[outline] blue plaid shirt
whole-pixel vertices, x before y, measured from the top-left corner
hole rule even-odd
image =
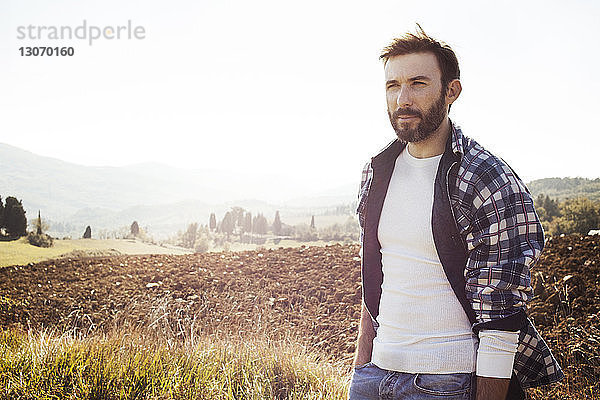
[[[453,125],[446,153],[452,152],[458,168],[449,168],[447,177],[447,196],[459,238],[455,242],[458,248],[462,247],[466,260],[464,264],[464,298],[459,298],[472,323],[475,332],[484,329],[520,330],[519,341],[514,363],[514,374],[523,388],[538,386],[558,381],[565,376],[548,347],[525,315],[526,305],[533,295],[530,270],[539,257],[544,245],[543,230],[533,205],[533,200],[528,190],[511,168],[501,159],[493,155],[473,140],[463,135],[460,127]],[[373,178],[372,162],[364,166],[357,210],[361,227],[361,255],[367,245],[372,249],[376,240],[371,236],[365,244],[366,205]],[[401,152],[406,145],[395,139],[379,154]],[[365,289],[365,268],[363,264],[363,292]],[[369,229],[369,236],[374,235],[373,229]]]

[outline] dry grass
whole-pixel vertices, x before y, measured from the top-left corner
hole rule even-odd
[[[0,399],[191,399],[344,399],[346,395],[346,376],[339,367],[335,367],[303,348],[288,342],[274,343],[265,338],[256,337],[242,341],[216,340],[211,337],[199,337],[180,340],[149,329],[123,330],[108,334],[83,336],[79,334],[43,331],[36,333],[8,330],[0,330]]]
[[[207,399],[251,399],[324,399],[341,400],[346,398],[349,368],[342,363],[333,361],[314,348],[301,345],[297,333],[290,332],[287,336],[278,335],[276,341],[271,334],[272,328],[266,321],[257,320],[242,336],[211,329],[199,323],[198,315],[168,298],[159,298],[143,304],[134,301],[102,329],[90,323],[91,319],[87,314],[73,315],[71,326],[24,330],[16,328],[0,328],[0,399]],[[136,312],[139,307],[145,309],[143,316]]]
[[[166,381],[163,369],[145,366],[163,363],[186,366],[184,355],[205,351],[232,356],[217,358],[209,371],[226,375],[213,378],[216,386],[204,385],[202,390],[229,385],[229,393],[213,391],[208,398],[262,398],[296,398],[342,398],[349,373],[360,300],[358,248],[354,246],[331,246],[241,253],[200,254],[189,256],[120,256],[102,259],[66,260],[41,263],[36,266],[0,269],[0,313],[5,325],[27,326],[51,326],[61,330],[45,337],[63,338],[93,354],[112,354],[122,347],[136,349],[118,359],[109,358],[126,373],[107,363],[103,368],[116,368],[113,374],[121,386],[119,397],[95,397],[100,398],[134,398],[132,385],[156,388],[153,392],[139,392],[138,398],[203,398],[199,392],[167,392],[161,382],[171,382],[172,386],[182,385],[179,380]],[[599,317],[600,283],[599,238],[574,237],[550,241],[535,270],[533,285],[537,296],[530,305],[529,314],[563,367],[567,379],[557,384],[528,391],[530,399],[600,399]],[[319,378],[276,378],[281,396],[266,391],[272,384],[260,379],[252,384],[252,392],[236,392],[238,374],[247,387],[252,376],[283,376],[278,373],[251,370],[258,365],[273,365],[272,371],[290,370],[282,362],[295,358],[308,369],[301,373]],[[2,342],[24,343],[19,347],[13,345],[9,359],[41,340],[39,334],[10,334]],[[93,357],[83,359],[84,350],[72,350],[69,357],[82,361],[70,367],[86,371],[96,365]],[[46,371],[56,368],[54,362],[26,378],[32,382],[55,379]],[[34,346],[28,358],[39,359],[36,353],[54,354]],[[28,368],[12,371],[12,386]],[[135,369],[145,371],[134,384],[127,374],[135,374]],[[191,370],[182,370],[193,384],[198,379]],[[310,382],[312,393],[295,391]],[[226,372],[231,364],[243,373]],[[15,398],[39,398],[26,393]],[[41,365],[32,361],[21,365]],[[190,361],[198,364],[200,355]],[[320,367],[331,372],[321,374]]]

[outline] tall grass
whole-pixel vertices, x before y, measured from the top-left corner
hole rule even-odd
[[[224,399],[345,399],[347,374],[341,366],[332,365],[298,345],[255,338],[242,342],[211,341],[206,338],[182,341],[162,340],[139,331],[124,331],[80,337],[70,334],[60,335],[46,331],[35,333],[3,329],[0,333],[0,399]]]

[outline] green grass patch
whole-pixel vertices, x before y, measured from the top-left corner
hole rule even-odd
[[[236,343],[206,340],[195,343],[145,338],[141,335],[121,333],[83,338],[77,338],[70,335],[56,335],[45,332],[30,334],[20,331],[3,329],[0,333],[0,399],[226,399],[346,399],[347,372],[341,366],[334,366],[296,345],[254,339]]]
[[[74,252],[74,256],[88,255],[102,255],[102,253],[139,254],[187,254],[192,252],[182,249],[168,248],[131,239],[81,239],[63,240],[55,239],[52,247],[46,248],[37,247],[28,243],[26,236],[14,241],[4,242],[0,242],[0,267],[15,265],[24,265],[30,263],[34,263],[63,256]]]

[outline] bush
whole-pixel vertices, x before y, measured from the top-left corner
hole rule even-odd
[[[198,253],[204,253],[208,251],[209,249],[209,239],[204,236],[199,239],[196,240],[195,245],[195,252]]]
[[[40,247],[48,248],[53,246],[53,241],[54,239],[50,236],[46,234],[37,234],[33,232],[29,232],[28,236],[27,234],[27,239],[30,244],[35,246]]]
[[[572,199],[567,199],[559,203],[557,203],[546,196],[540,195],[536,201],[536,211],[537,211],[545,231],[551,235],[570,234],[574,233],[583,234],[587,234],[590,230],[600,228],[600,202],[591,200],[585,197],[580,197]]]

